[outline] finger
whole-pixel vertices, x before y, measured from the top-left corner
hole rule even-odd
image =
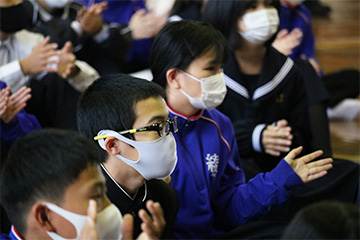
[[[308,163],[306,164],[309,169],[312,169],[318,167],[326,166],[328,167],[329,164],[332,165],[333,159],[331,158],[324,158],[326,159],[322,159]],[[327,170],[329,169],[325,169]]]
[[[305,54],[301,54],[300,58],[301,56],[301,59],[306,60],[307,60],[307,58]]]
[[[286,127],[288,125],[288,121],[284,119],[282,119],[276,122],[278,123],[275,125],[282,127]]]
[[[286,29],[282,29],[284,30],[279,31],[279,33],[278,33],[276,38],[281,38],[285,37],[288,33],[288,30]]]
[[[1,107],[0,108],[0,117],[1,119],[2,115],[6,110],[7,106],[6,105]]]
[[[319,167],[315,167],[310,169],[309,172],[310,175],[315,175],[321,172],[330,170],[331,168],[332,170],[333,165],[331,164],[327,164]]]
[[[41,52],[41,53],[45,54],[43,53],[53,52],[58,48],[58,44],[56,43],[50,43],[52,44],[48,44],[42,47]]]
[[[25,95],[21,95],[19,96],[15,99],[11,101],[11,105],[14,107],[16,107],[27,102],[31,97],[32,96],[28,93]]]
[[[133,14],[136,14],[138,16],[143,16],[147,14],[145,13],[147,13],[145,9],[141,9],[137,11]]]
[[[46,36],[42,42],[40,44],[44,46],[45,46],[49,43],[50,39],[50,36]]]
[[[292,150],[286,155],[284,159],[289,163],[295,159],[297,155],[299,155],[301,152],[303,148],[302,146],[299,147]]]
[[[318,150],[318,151],[313,152],[304,156],[299,159],[300,160],[301,160],[305,163],[307,163],[319,157],[323,154],[323,151],[322,150]]]
[[[122,233],[122,239],[125,240],[129,240],[133,239],[132,233],[133,231],[133,216],[130,214],[126,214],[123,216]]]
[[[96,227],[97,209],[97,205],[95,200],[91,200],[90,199],[89,204],[87,211],[87,216],[86,221],[81,233],[80,238],[82,240],[99,239],[99,238]]]
[[[99,15],[105,10],[107,9],[107,2],[102,2],[98,4],[97,3],[94,9],[94,14]]]
[[[159,239],[154,232],[149,226],[150,225],[148,225],[144,223],[142,223],[141,226],[142,231],[147,235],[147,239],[152,240],[152,239],[154,240]]]
[[[161,227],[165,225],[165,221],[162,208],[159,202],[152,203],[148,203],[147,201],[147,208],[151,214],[152,217],[155,223]]]
[[[139,210],[138,214],[140,219],[141,219],[143,223],[150,225],[153,225],[152,219],[151,218],[144,209],[140,209],[142,210]]]
[[[19,104],[13,107],[10,111],[8,118],[8,122],[10,122],[21,110],[25,108],[26,104],[27,103],[21,103],[23,104]]]
[[[308,176],[307,180],[304,181],[304,183],[306,183],[314,180],[324,176],[327,174],[327,171],[324,171],[311,175]]]
[[[290,35],[295,36],[297,38],[301,38],[303,35],[303,31],[302,33],[301,29],[297,28],[295,28],[291,31]]]
[[[62,49],[62,52],[69,53],[73,52],[72,51],[72,43],[69,41],[67,41]]]
[[[18,98],[27,94],[31,91],[31,89],[25,86],[22,87],[17,91],[9,97],[11,101],[16,101]]]
[[[90,201],[89,199],[89,205],[87,211],[87,216],[95,222],[96,222],[97,212],[97,202],[95,200],[91,199]]]
[[[288,147],[292,144],[286,145],[270,144],[268,145],[266,145],[265,149],[266,147],[266,149],[275,151],[280,152],[288,152],[290,151],[290,147]]]
[[[108,2],[106,1],[102,1],[104,2],[99,3],[99,9],[100,7],[103,11],[107,9],[108,5]]]
[[[270,149],[266,149],[265,152],[270,155],[275,156],[279,156],[280,154],[280,152]]]

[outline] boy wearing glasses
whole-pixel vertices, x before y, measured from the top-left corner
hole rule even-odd
[[[175,140],[171,132],[177,132],[176,118],[168,120],[169,114],[164,99],[164,93],[161,87],[151,82],[122,74],[116,74],[100,78],[96,81],[84,92],[79,101],[77,116],[79,131],[88,138],[96,140],[100,147],[108,153],[108,157],[101,167],[106,178],[107,194],[109,198],[120,210],[122,214],[130,213],[135,216],[133,237],[136,238],[141,231],[141,221],[138,216],[138,211],[145,208],[146,201],[150,199],[155,202],[159,202],[163,210],[166,223],[162,238],[168,238],[177,213],[178,203],[176,194],[172,187],[160,179],[168,177],[174,169],[177,161]]]

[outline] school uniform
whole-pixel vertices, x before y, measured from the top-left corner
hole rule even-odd
[[[286,119],[291,127],[293,136],[292,144],[291,148],[302,146],[304,147],[303,153],[308,152],[309,142],[311,139],[311,134],[307,100],[304,84],[302,76],[298,71],[292,60],[279,53],[274,48],[269,47],[265,57],[260,75],[243,75],[240,71],[235,56],[231,54],[228,63],[224,66],[225,80],[227,87],[227,94],[223,102],[218,109],[230,118],[234,127],[237,142],[242,160],[242,164],[254,170],[249,176],[254,176],[257,172],[268,171],[274,168],[281,158],[285,156],[285,153],[277,157],[273,157],[264,153],[264,148],[262,144],[262,133],[265,129],[267,125],[273,124],[282,119]],[[249,159],[249,165],[245,159]]]
[[[245,177],[240,165],[240,161],[233,129],[230,120],[216,109],[201,111],[197,116],[189,117],[176,112],[168,106],[170,117],[178,116],[178,132],[174,134],[177,146],[178,161],[172,176],[171,184],[177,192],[179,200],[179,213],[174,225],[173,237],[180,239],[207,239],[216,237],[247,222],[254,216],[267,213],[270,205],[279,204],[287,199],[289,188],[302,184],[301,180],[298,176],[284,160],[271,172],[264,174],[260,174],[245,185]]]
[[[159,202],[163,210],[166,225],[161,237],[163,239],[169,239],[178,209],[178,201],[176,193],[170,185],[162,180],[153,179],[145,182],[143,186],[139,188],[135,196],[133,197],[129,196],[114,179],[110,176],[103,166],[102,169],[103,173],[106,179],[107,195],[111,202],[116,205],[122,214],[131,213],[134,217],[134,223],[133,236],[135,240],[142,231],[140,227],[142,222],[138,215],[139,210],[142,209],[146,210],[146,202],[151,199],[155,202]]]
[[[84,34],[78,21],[76,21],[77,13],[85,6],[78,2],[71,2],[62,9],[58,9],[54,13],[50,14],[35,0],[31,0],[37,15],[37,20],[36,24],[31,30],[42,34],[45,36],[50,36],[50,41],[58,44],[60,49],[68,40],[73,44],[73,51],[77,58],[77,59],[85,61],[97,70],[100,75],[104,75],[124,71],[124,62],[131,46],[131,33],[123,30],[128,26],[124,24],[107,24],[105,21],[100,31],[93,35]]]
[[[23,239],[17,231],[14,226],[11,226],[9,234],[2,233],[0,236],[0,240],[23,240]]]

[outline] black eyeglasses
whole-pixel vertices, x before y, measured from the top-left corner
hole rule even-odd
[[[132,134],[137,132],[150,131],[157,131],[158,135],[161,137],[167,135],[171,132],[175,133],[178,131],[178,127],[177,116],[174,116],[174,117],[168,120],[163,120],[158,122],[158,123],[148,126],[140,128],[127,130],[117,132],[122,135],[128,134]],[[102,135],[94,137],[94,140],[104,139],[105,138],[110,137],[107,135]]]

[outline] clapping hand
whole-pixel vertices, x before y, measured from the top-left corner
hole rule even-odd
[[[10,88],[6,88],[4,92],[6,91],[5,96],[7,92],[7,102],[5,99],[6,105],[4,110],[4,108],[3,103],[0,103],[0,105],[3,108],[0,107],[0,112],[2,112],[1,116],[1,120],[6,123],[10,123],[21,110],[26,106],[26,102],[31,98],[30,91],[31,93],[31,89],[27,87],[23,86],[18,91],[13,94],[9,96],[10,92]],[[3,90],[1,96],[0,94],[0,99],[2,98],[4,102]]]
[[[282,152],[286,152],[290,151],[290,147],[292,143],[293,136],[291,133],[291,128],[286,120],[282,119],[277,122],[276,126],[270,125],[268,125],[262,134],[262,143],[264,147],[266,153],[273,156],[279,156]]]

